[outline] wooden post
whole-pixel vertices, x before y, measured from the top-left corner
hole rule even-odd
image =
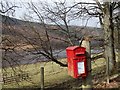
[[[82,84],[82,89],[85,90],[91,90],[92,88],[92,81],[91,68],[91,59],[90,61],[91,54],[90,41],[90,37],[84,37],[84,41],[83,39],[81,46],[86,48],[86,52],[87,62],[87,67],[88,73],[87,77],[83,79]]]
[[[120,64],[119,66],[120,62],[119,64],[120,60],[120,48],[118,48],[118,50],[116,52],[117,56],[116,54],[116,63],[117,61],[116,65],[117,71],[119,74],[119,68]]]
[[[44,67],[42,67],[40,68],[41,76],[41,90],[44,90]]]
[[[108,62],[106,66],[106,71],[107,79],[107,83],[108,85],[110,80],[109,73],[109,58],[107,58],[107,62]]]

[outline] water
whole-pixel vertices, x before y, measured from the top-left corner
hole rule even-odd
[[[37,54],[27,53],[26,52],[21,54],[25,55],[22,57],[15,57],[14,55],[10,55],[14,57],[12,58],[16,59],[14,61],[10,60],[9,60],[13,66],[16,65],[18,64],[17,63],[20,64],[20,65],[23,64],[30,64],[43,61],[48,61],[50,60],[46,58],[42,55]],[[66,50],[61,50],[63,49],[59,50],[54,50],[53,55],[54,57],[58,59],[65,58],[66,58]],[[99,49],[92,49],[91,52],[93,54],[99,53],[103,51],[102,49],[97,50]],[[3,66],[6,66],[4,67],[9,66],[10,66],[9,63],[5,62],[3,62]],[[14,62],[18,62],[16,63]]]

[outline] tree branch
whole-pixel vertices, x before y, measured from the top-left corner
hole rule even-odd
[[[19,6],[13,6],[9,8],[5,11],[0,10],[0,13],[4,13],[3,14],[9,11],[9,10],[13,10],[12,9]]]

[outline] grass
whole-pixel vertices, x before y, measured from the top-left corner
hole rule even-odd
[[[68,75],[67,71],[67,67],[62,67],[55,63],[50,61],[51,62],[40,62],[33,64],[25,65],[21,65],[18,67],[14,67],[13,69],[10,67],[4,69],[3,72],[3,73],[7,73],[9,76],[11,73],[16,74],[14,73],[19,73],[20,71],[21,70],[29,73],[29,78],[30,79],[26,80],[16,83],[17,82],[13,82],[9,84],[3,85],[3,88],[16,88],[31,87],[35,87],[33,88],[38,87],[36,88],[40,87],[40,67],[43,66],[44,66],[44,70],[45,74],[44,72],[45,78],[45,85],[46,89],[48,87],[54,87],[54,86],[67,81],[70,80],[74,79],[72,77]],[[105,59],[101,58],[95,61],[92,61],[92,73],[94,77],[96,75],[102,73],[103,70],[104,72],[105,66]],[[66,59],[62,59],[61,61],[66,62]],[[13,70],[14,68],[14,72]]]
[[[43,66],[44,66],[45,78],[45,87],[48,87],[56,83],[56,84],[61,83],[66,80],[70,79],[72,77],[68,76],[67,72],[67,68],[62,67],[57,64],[53,62],[38,62],[38,63],[26,65],[20,65],[20,67],[15,67],[12,69],[11,67],[7,68],[6,67],[3,71],[3,73],[7,73],[9,77],[10,76],[12,72],[12,74],[19,73],[22,69],[22,71],[30,73],[29,74],[30,80],[26,81],[18,82],[19,83],[14,82],[10,84],[3,85],[4,88],[11,88],[26,87],[39,87],[40,85],[40,67]],[[64,62],[66,59],[63,59]]]

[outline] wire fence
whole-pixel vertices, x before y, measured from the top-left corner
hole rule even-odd
[[[10,67],[3,69],[3,82],[4,87],[10,87],[10,86],[15,84],[17,85],[12,87],[14,88],[15,87],[32,87],[37,86],[35,87],[40,87],[40,76],[41,78],[40,73],[40,67],[43,66],[44,66],[45,70],[44,72],[45,78],[44,83],[45,81],[45,85],[46,87],[50,86],[55,83],[55,84],[58,83],[60,82],[58,80],[61,79],[64,81],[66,77],[63,76],[67,76],[67,68],[61,67],[58,65],[52,62],[38,62],[38,63],[23,65],[22,64],[20,68],[19,66],[14,67]],[[61,81],[60,81],[61,84],[63,82]]]
[[[8,84],[15,83],[13,82],[17,83],[15,82],[20,82],[30,79],[29,74],[29,72],[20,72],[15,74],[11,72],[9,73],[3,73],[3,81],[5,85]]]

